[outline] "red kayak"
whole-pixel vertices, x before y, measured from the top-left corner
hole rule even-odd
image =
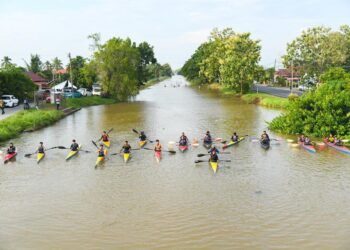
[[[312,153],[316,153],[316,150],[314,146],[312,145],[307,145],[303,143],[305,142],[299,142],[301,141],[297,142],[305,149],[309,152]]]
[[[8,163],[10,160],[15,159],[15,158],[17,154],[16,152],[11,154],[6,154],[4,160],[4,164]]]
[[[350,154],[350,150],[347,147],[343,146],[338,146],[333,143],[331,143],[326,139],[322,140],[324,141],[324,143],[330,147],[331,147],[341,152],[348,154]]]
[[[183,152],[187,150],[188,150],[188,145],[179,145],[179,149],[182,153]]]

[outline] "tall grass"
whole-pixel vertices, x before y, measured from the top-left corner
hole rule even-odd
[[[17,136],[22,132],[26,130],[35,130],[49,125],[55,122],[63,117],[63,112],[54,110],[31,110],[27,111],[21,111],[11,116],[0,121],[0,141],[4,141],[13,138]]]
[[[262,93],[250,93],[242,96],[241,97],[242,100],[248,103],[253,103],[272,108],[286,108],[289,102],[289,100],[285,98],[276,97],[274,96]]]

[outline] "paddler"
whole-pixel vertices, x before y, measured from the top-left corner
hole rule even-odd
[[[105,152],[103,142],[102,144],[101,142],[100,147],[98,150],[98,157],[104,157],[105,156]]]
[[[208,152],[209,153],[212,155],[215,151],[215,154],[218,154],[219,152],[219,150],[215,147],[217,146],[213,145],[212,146]]]
[[[237,142],[239,139],[239,137],[236,132],[234,132],[231,138],[231,139],[233,142]]]
[[[38,147],[36,153],[39,153],[44,154],[45,153],[45,149],[43,145],[43,142],[40,142]]]
[[[261,141],[264,142],[269,142],[270,140],[269,135],[265,132],[267,131],[263,131],[263,134],[261,136]]]
[[[128,142],[129,141],[125,141],[125,144],[123,145],[121,150],[119,151],[122,152],[123,150],[123,153],[130,153],[131,149],[131,147]]]
[[[144,131],[141,131],[139,137],[140,141],[145,141],[147,138],[147,136],[146,136]]]
[[[16,153],[16,148],[12,142],[9,144],[9,149],[8,147],[7,151],[8,154],[12,154]]]
[[[101,140],[104,142],[108,142],[109,141],[109,137],[106,131],[103,131],[103,133],[100,139]]]
[[[75,138],[74,140],[73,138],[72,143],[70,147],[70,150],[73,151],[77,151],[79,147],[78,142],[77,144]]]
[[[218,162],[219,159],[218,158],[217,152],[215,151],[213,151],[210,156],[209,161],[212,162]]]
[[[333,135],[334,134],[330,134],[327,139],[328,142],[333,143],[334,143],[335,139]]]
[[[300,134],[302,135],[298,138],[299,142],[304,143],[305,141],[305,135],[304,134]]]
[[[334,145],[339,146],[343,146],[343,144],[341,140],[342,139],[340,139],[336,137],[334,137]]]
[[[180,137],[179,144],[180,146],[184,146],[188,145],[189,140],[188,139],[184,132],[182,132],[182,135]]]
[[[156,146],[155,144],[154,151],[157,152],[161,152],[162,148],[162,147],[158,139],[156,141]]]
[[[305,136],[304,143],[304,145],[312,145],[311,140],[308,136]]]
[[[204,143],[208,144],[212,143],[212,138],[210,134],[210,131],[207,131],[205,136],[204,139]]]

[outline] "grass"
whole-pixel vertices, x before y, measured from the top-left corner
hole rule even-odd
[[[0,121],[0,141],[4,141],[18,136],[24,131],[29,130],[36,130],[54,123],[60,119],[64,116],[63,112],[54,110],[29,110],[27,111],[21,111],[11,116]]]
[[[63,101],[63,106],[68,108],[78,108],[90,106],[99,105],[104,105],[113,104],[117,102],[117,100],[109,98],[103,98],[99,96],[89,96],[91,97],[72,98],[68,98]]]
[[[262,93],[249,93],[241,96],[241,99],[247,103],[252,103],[261,105],[266,107],[275,108],[286,108],[289,102],[289,100],[285,98],[276,97],[268,94]]]

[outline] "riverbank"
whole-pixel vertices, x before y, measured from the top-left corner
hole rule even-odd
[[[290,101],[286,98],[278,97],[264,93],[253,93],[253,92],[241,95],[234,89],[226,87],[224,87],[216,83],[213,83],[206,86],[211,90],[218,91],[220,94],[233,96],[238,97],[248,104],[255,104],[271,108],[284,109],[286,108],[289,102]]]
[[[150,80],[143,85],[141,86],[140,90],[142,90],[152,86],[165,80],[170,78],[172,77],[162,76],[164,77],[155,78]]]
[[[52,124],[64,117],[65,115],[63,111],[49,110],[29,110],[27,111],[21,111],[11,116],[0,121],[0,141],[8,140],[19,136],[22,132],[27,131],[32,131],[37,130],[44,127]]]
[[[110,98],[105,98],[98,96],[89,96],[91,97],[73,98],[69,98],[65,99],[62,103],[63,106],[69,108],[79,108],[91,106],[102,105],[108,105],[117,103],[118,101],[114,99]]]

